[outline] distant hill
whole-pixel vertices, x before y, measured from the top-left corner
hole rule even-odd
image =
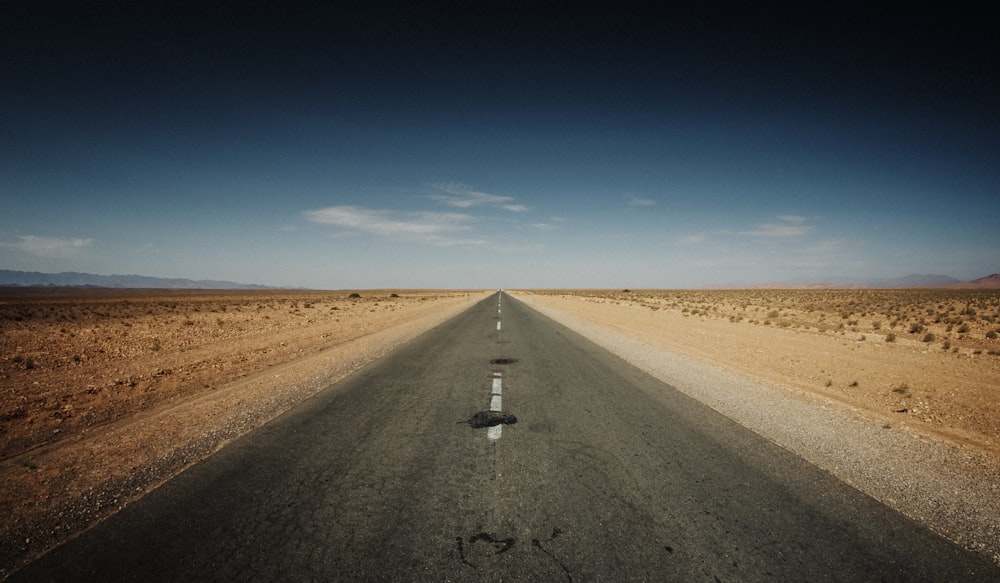
[[[923,275],[912,274],[903,277],[874,279],[858,278],[842,278],[821,282],[802,282],[790,283],[778,282],[746,286],[732,284],[720,286],[712,286],[718,289],[730,289],[743,287],[750,289],[802,289],[806,290],[829,289],[880,289],[934,287],[976,289],[1000,288],[1000,274],[995,274],[974,280],[965,282],[946,275],[927,274]]]
[[[172,289],[267,289],[267,286],[214,280],[194,280],[179,278],[164,278],[136,275],[100,275],[74,272],[48,273],[0,270],[0,286],[42,287],[46,286],[61,287],[143,288]]]
[[[995,273],[987,276],[966,282],[963,286],[964,287],[993,288],[1000,288],[1000,274]]]
[[[862,282],[873,288],[897,288],[946,286],[961,283],[961,281],[950,276],[929,274],[923,275],[916,275],[912,274],[901,277],[888,279],[874,279]]]

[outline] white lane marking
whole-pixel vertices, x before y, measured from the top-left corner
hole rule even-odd
[[[492,380],[490,411],[502,411],[502,400],[501,396],[502,390],[501,372],[494,372]],[[487,434],[489,439],[494,441],[500,438],[502,434],[502,425],[497,425],[489,428]]]
[[[497,322],[497,328],[496,326],[497,331],[500,331],[501,329],[501,322]]]

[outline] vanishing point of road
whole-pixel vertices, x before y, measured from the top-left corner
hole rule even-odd
[[[497,293],[197,464],[107,520],[17,572],[10,581],[766,581],[1000,581],[1000,567],[958,547],[502,293]]]

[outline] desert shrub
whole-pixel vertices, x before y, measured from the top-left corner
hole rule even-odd
[[[873,321],[872,324],[873,329],[877,330],[881,329],[881,322],[877,320],[875,321]]]
[[[361,295],[360,294],[355,292],[356,293],[352,293],[348,296],[349,298],[350,299],[360,299],[361,297]]]
[[[896,337],[895,333],[890,333],[886,336],[885,341],[888,342],[895,342],[896,338]]]
[[[924,328],[923,324],[919,323],[915,323],[910,325],[909,332],[913,334],[919,333],[924,331]]]
[[[927,332],[923,338],[923,342],[927,343],[932,342],[935,340],[935,335],[932,333]]]
[[[990,331],[986,333],[986,338],[989,339],[993,340],[998,338],[998,335],[996,331]]]
[[[899,384],[899,386],[892,388],[892,392],[905,395],[909,392],[909,388],[906,382]]]
[[[969,332],[969,328],[967,324],[962,324],[957,330],[958,333],[967,333]]]

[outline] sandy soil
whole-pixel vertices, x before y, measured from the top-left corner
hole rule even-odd
[[[0,517],[0,579],[20,564],[96,522],[178,472],[302,400],[481,299],[483,293],[457,292],[364,291],[355,299],[347,292],[214,292],[127,290],[44,290],[0,289]]]
[[[689,355],[755,377],[797,388],[802,392],[842,403],[879,421],[958,443],[1000,458],[1000,290],[819,290],[649,291],[533,291],[531,301],[564,311],[664,349]]]

